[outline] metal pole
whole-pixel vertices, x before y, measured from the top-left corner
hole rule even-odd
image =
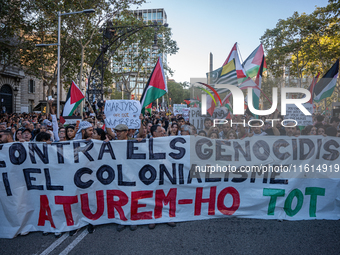
[[[57,118],[61,117],[60,116],[60,45],[60,36],[61,18],[61,13],[59,10],[58,15],[58,52],[57,67],[58,71],[57,69]]]

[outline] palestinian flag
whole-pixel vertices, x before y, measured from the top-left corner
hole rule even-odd
[[[257,86],[259,89],[254,89],[253,88],[253,93],[252,97],[253,101],[253,105],[255,109],[259,109],[260,94],[261,92],[262,91],[258,90],[261,89],[261,85],[262,79],[263,70],[265,63],[265,58],[263,54],[259,70],[258,71],[255,81],[255,82]]]
[[[73,113],[78,106],[79,106],[81,102],[85,97],[81,91],[76,84],[75,84],[73,80],[70,88],[68,92],[66,102],[63,111],[62,116],[72,116]]]
[[[323,76],[315,86],[314,88],[313,95],[313,101],[315,102],[319,102],[323,99],[331,96],[333,92],[336,85],[339,69],[339,59],[338,59],[328,72]]]
[[[248,77],[252,78],[256,76],[259,70],[260,66],[262,62],[262,59],[264,55],[264,53],[262,44],[260,44],[248,57],[243,63],[242,66],[244,69]],[[267,70],[267,66],[265,60],[263,66],[263,71],[265,71]]]
[[[149,112],[150,116],[151,115],[152,109],[152,103],[149,104],[149,105],[145,107],[145,110]]]
[[[229,98],[227,98],[225,103],[225,107],[230,111],[228,111],[228,115],[227,115],[226,119],[231,119],[232,117],[232,108],[231,104],[229,100]]]
[[[313,102],[313,94],[314,88],[319,78],[320,73],[318,73],[316,77],[314,77],[312,82],[308,89],[309,90],[311,94],[311,98],[310,99],[307,103],[308,103],[312,104]]]
[[[184,100],[186,104],[190,107],[197,107],[197,105],[201,106],[201,104],[199,100],[195,99],[186,99]]]
[[[161,60],[160,56],[153,70],[145,87],[140,100],[143,115],[145,112],[145,108],[151,103],[155,100],[161,97],[165,94],[167,93],[167,84],[165,78],[163,67]]]

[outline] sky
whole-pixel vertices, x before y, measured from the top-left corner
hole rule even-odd
[[[237,42],[240,53],[241,61],[246,59],[251,52],[260,44],[260,38],[267,29],[273,29],[276,25],[279,19],[285,19],[293,15],[294,12],[311,14],[314,11],[316,6],[323,7],[328,4],[328,0],[287,0],[283,1],[273,0],[264,0],[260,1],[248,0],[239,1],[221,0],[147,0],[139,9],[143,9],[164,8],[167,15],[167,22],[172,29],[173,38],[177,43],[179,50],[175,55],[168,55],[168,64],[174,72],[173,76],[168,78],[173,79],[177,82],[190,82],[190,78],[204,78],[209,70],[209,57],[210,51],[213,55],[213,70],[221,67],[235,42]]]

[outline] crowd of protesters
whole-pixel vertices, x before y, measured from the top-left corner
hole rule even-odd
[[[222,122],[214,122],[209,118],[205,118],[203,128],[199,130],[188,122],[179,114],[175,117],[171,112],[159,111],[161,112],[154,111],[150,114],[140,115],[141,123],[140,130],[130,129],[125,124],[119,124],[113,129],[105,127],[105,120],[106,116],[103,112],[103,106],[95,111],[84,112],[82,121],[74,125],[63,125],[56,117],[54,108],[52,106],[52,101],[49,101],[50,114],[31,113],[29,114],[7,114],[5,113],[0,116],[0,143],[23,142],[44,142],[48,143],[59,142],[82,139],[94,139],[108,142],[112,140],[127,140],[134,139],[141,140],[145,138],[155,138],[167,136],[180,136],[189,135],[202,136],[214,139],[224,139],[228,140],[237,139],[245,139],[249,137],[256,136],[272,135],[279,136],[310,136],[314,135],[340,137],[339,118],[321,115],[322,114],[313,115],[313,125],[302,127],[295,126],[294,122],[288,122],[283,127],[282,123],[283,117],[277,111],[269,116],[263,116],[259,119],[255,119],[249,112],[244,115],[234,115],[232,118]],[[91,234],[94,230],[94,227],[90,224],[87,229]],[[117,225],[117,229],[119,232],[123,230],[125,226]],[[130,226],[130,230],[135,230],[138,226]],[[150,229],[155,228],[155,224],[149,224]],[[77,231],[70,231],[70,235],[74,235]],[[175,223],[171,222],[167,224],[174,227]],[[54,233],[58,238],[62,233]],[[273,123],[272,119],[276,119]],[[250,127],[247,123],[251,123]],[[44,232],[44,235],[49,233]]]

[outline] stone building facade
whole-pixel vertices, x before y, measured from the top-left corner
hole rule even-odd
[[[0,106],[1,112],[14,113],[12,112],[21,113],[28,113],[33,112],[34,108],[40,105],[39,109],[34,111],[39,111],[46,112],[46,106],[47,86],[43,86],[43,81],[37,78],[32,76],[26,75],[24,71],[16,67],[6,67],[5,71],[1,71],[3,69],[0,64]],[[61,97],[61,101],[64,101],[66,98],[66,93],[64,89],[62,89]],[[52,95],[56,95],[56,86],[52,91]],[[56,99],[56,96],[53,97]]]

